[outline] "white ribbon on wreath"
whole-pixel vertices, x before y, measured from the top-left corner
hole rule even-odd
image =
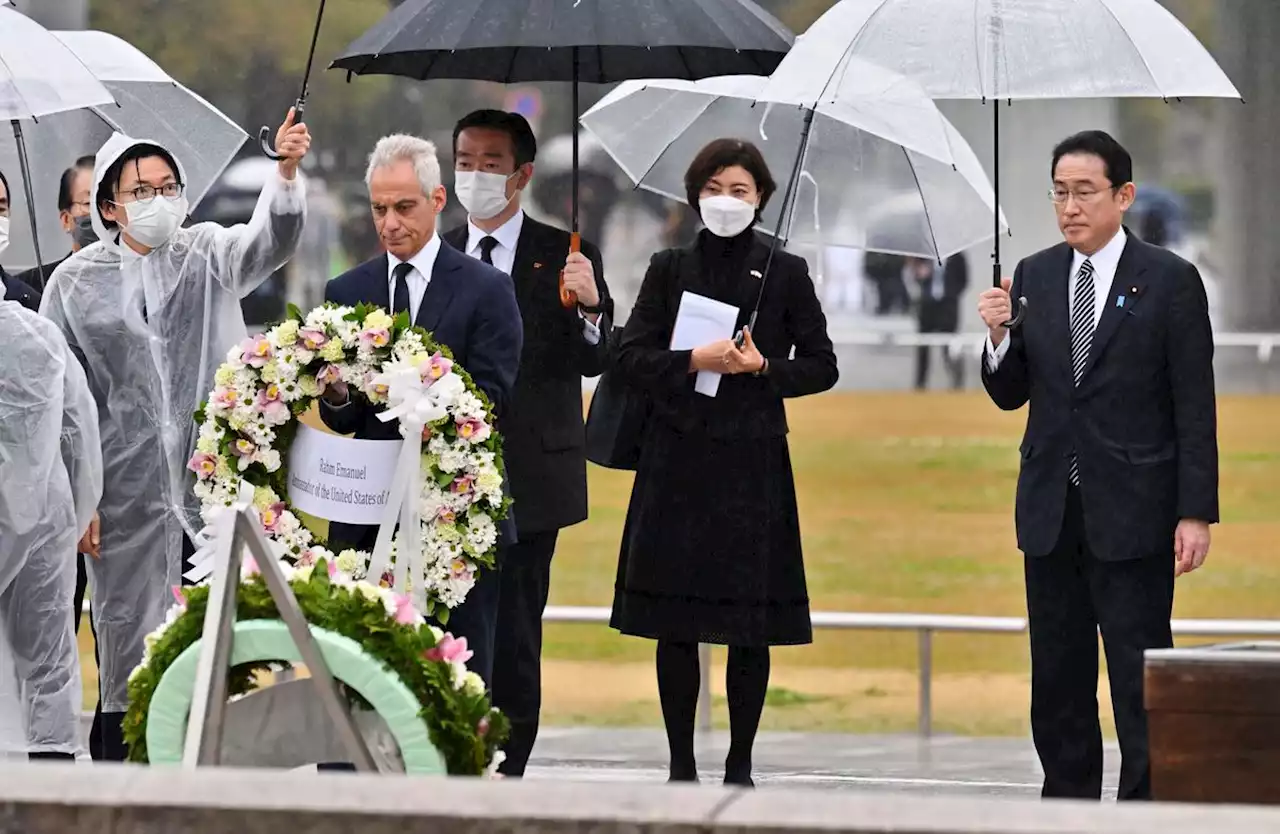
[[[193,567],[183,574],[184,578],[194,583],[199,583],[211,574],[214,568],[213,558],[216,548],[216,537],[220,521],[224,514],[236,512],[245,507],[253,512],[255,489],[251,483],[242,479],[239,484],[236,502],[230,506],[214,506],[201,513],[206,525],[196,534],[193,543],[195,551],[190,560]],[[271,542],[273,547],[277,547],[276,542]]]
[[[425,571],[423,561],[420,511],[422,497],[421,462],[424,427],[448,416],[447,408],[466,388],[458,374],[450,372],[434,382],[426,381],[417,365],[407,363],[385,370],[373,382],[386,386],[388,408],[377,416],[383,422],[399,420],[403,443],[392,482],[391,489],[367,572],[370,581],[377,583],[389,566],[394,532],[398,520],[401,537],[392,584],[393,590],[409,594],[418,611],[426,611]]]

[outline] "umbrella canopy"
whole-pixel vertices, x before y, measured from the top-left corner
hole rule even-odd
[[[159,143],[181,160],[187,174],[187,197],[194,208],[233,158],[247,137],[243,130],[200,96],[178,83],[136,47],[111,34],[94,31],[50,32],[78,65],[84,66],[116,102],[48,116],[24,127],[41,253],[50,260],[63,257],[70,243],[58,220],[57,191],[61,173],[80,156],[94,154],[115,130]],[[5,257],[6,267],[34,266],[35,253],[28,235],[16,235]],[[12,137],[0,139],[0,171],[18,170],[18,150]],[[13,205],[13,223],[30,223],[25,199]]]
[[[727,74],[769,74],[792,44],[793,35],[786,27],[750,0],[407,0],[359,38],[330,66],[359,74],[380,73],[406,76],[419,79],[460,78],[501,82],[566,81],[609,83],[641,77],[667,77],[691,79]]]
[[[56,113],[97,105],[113,103],[112,95],[77,57],[66,48],[49,30],[7,5],[0,5],[0,121],[37,119]]]
[[[989,216],[996,210],[992,189],[973,151],[922,90],[903,77],[867,65],[860,89],[837,99],[780,87],[760,76],[718,77],[695,82],[672,79],[624,82],[584,115],[581,120],[638,187],[685,202],[684,171],[697,152],[708,142],[723,136],[751,141],[759,147],[780,189],[763,214],[760,228],[794,244],[837,245],[942,259],[992,236]],[[797,170],[790,205],[784,205],[788,177]]]
[[[868,59],[914,79],[935,99],[1041,99],[1095,97],[1241,97],[1237,89],[1196,37],[1157,0],[840,0],[825,13],[804,34],[778,72],[840,79],[847,77],[845,63],[850,56]]]

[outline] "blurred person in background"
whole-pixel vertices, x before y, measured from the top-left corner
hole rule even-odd
[[[97,240],[90,216],[92,178],[95,158],[92,154],[78,158],[72,166],[66,169],[60,177],[57,202],[61,227],[71,240],[70,252],[59,260],[43,266],[42,270],[34,267],[19,274],[18,278],[28,285],[42,289],[57,268],[71,255]]]
[[[922,258],[907,258],[904,267],[905,280],[915,293],[918,332],[922,334],[956,334],[959,329],[959,308],[961,298],[968,285],[968,264],[963,252],[948,257],[942,266],[932,259]],[[942,345],[939,349],[953,389],[960,390],[964,387],[964,356]],[[920,345],[916,348],[915,390],[925,390],[927,386],[932,346]]]
[[[8,273],[0,266],[0,281],[3,285],[5,301],[14,301],[33,311],[38,310],[41,297],[39,292],[23,281]],[[10,208],[10,193],[8,179],[0,171],[0,258],[9,245],[11,227]]]

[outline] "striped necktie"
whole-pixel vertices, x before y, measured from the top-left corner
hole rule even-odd
[[[1095,308],[1096,300],[1094,278],[1094,268],[1090,260],[1086,259],[1079,269],[1076,278],[1070,324],[1073,371],[1075,386],[1079,385],[1088,358],[1095,326]],[[1080,484],[1077,456],[1074,451],[1071,458],[1070,479],[1072,484]]]

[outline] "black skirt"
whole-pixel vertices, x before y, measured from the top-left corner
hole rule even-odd
[[[794,645],[811,643],[812,633],[792,470],[786,436],[722,440],[699,434],[684,435],[656,419],[650,423],[639,463],[624,528],[611,621],[612,627],[626,634],[654,639],[740,646]]]

